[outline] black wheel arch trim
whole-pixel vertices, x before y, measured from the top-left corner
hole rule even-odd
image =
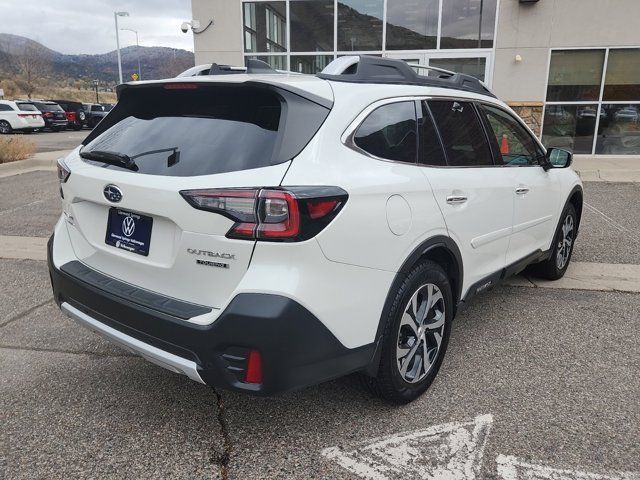
[[[577,213],[576,226],[575,237],[577,237],[579,230],[581,219],[584,201],[584,193],[583,189],[581,185],[575,185],[567,196],[566,200],[560,213],[559,223],[561,222],[562,216],[568,205],[576,193],[580,193],[580,204],[578,209],[576,206],[576,215]],[[555,238],[555,230],[554,232],[554,240]]]
[[[388,292],[379,320],[375,338],[375,352],[370,364],[365,372],[367,375],[376,376],[379,367],[384,327],[394,300],[393,293],[405,279],[411,270],[418,262],[421,258],[428,257],[429,253],[441,249],[447,253],[453,261],[452,267],[456,278],[452,278],[454,314],[460,299],[463,278],[463,265],[462,256],[459,248],[453,239],[444,235],[436,235],[425,240],[413,250],[405,260],[396,274]]]

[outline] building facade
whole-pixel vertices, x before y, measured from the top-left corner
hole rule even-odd
[[[275,68],[304,73],[316,73],[338,56],[354,54],[380,55],[469,74],[480,78],[502,99],[508,102],[542,139],[546,146],[562,146],[582,154],[640,155],[640,0],[222,0],[192,0],[193,18],[204,24],[214,18],[215,25],[203,33],[194,35],[196,63],[243,64],[249,57],[264,60]]]

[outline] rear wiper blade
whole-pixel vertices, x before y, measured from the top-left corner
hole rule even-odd
[[[80,157],[84,159],[97,161],[112,165],[118,166],[124,168],[134,171],[138,171],[138,167],[132,158],[125,154],[109,151],[89,151],[88,152],[82,151],[80,153]]]

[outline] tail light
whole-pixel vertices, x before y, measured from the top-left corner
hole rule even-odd
[[[68,179],[71,174],[71,172],[67,166],[62,158],[61,158],[57,160],[57,172],[58,178],[60,183],[65,183]]]
[[[50,118],[54,116],[55,115],[51,112],[42,112],[42,116],[46,118]]]
[[[236,221],[226,235],[229,238],[272,241],[303,241],[316,235],[332,221],[344,205],[348,197],[345,191],[337,187],[291,187],[286,189],[275,188],[250,188],[189,190],[180,192],[187,202],[197,209],[218,213]]]

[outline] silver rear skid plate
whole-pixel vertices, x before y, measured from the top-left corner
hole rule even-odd
[[[95,332],[124,349],[142,357],[150,362],[173,372],[185,375],[191,379],[200,383],[205,383],[200,376],[197,367],[196,363],[160,349],[121,332],[100,322],[69,304],[63,301],[60,308],[67,315],[83,326]]]

